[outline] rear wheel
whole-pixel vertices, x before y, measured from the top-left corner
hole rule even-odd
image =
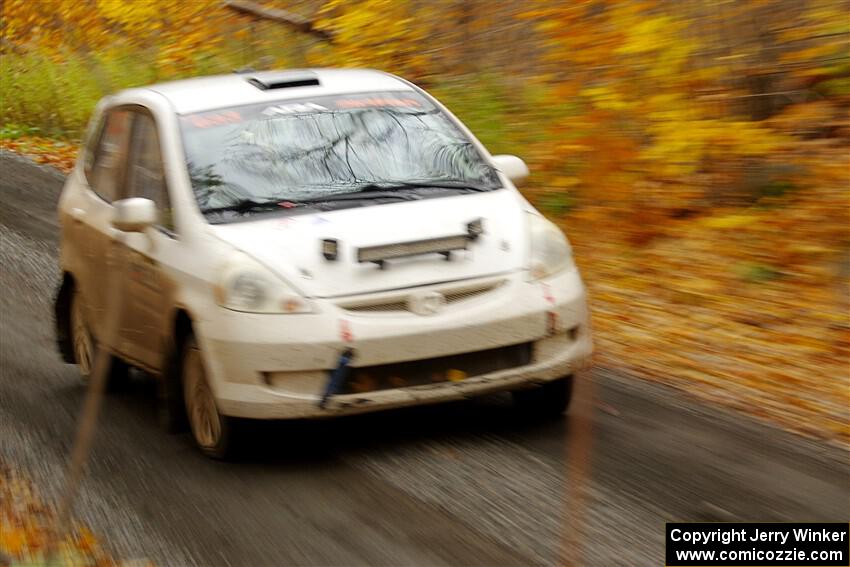
[[[200,350],[194,337],[190,335],[184,342],[181,363],[181,373],[186,414],[195,443],[202,452],[208,456],[219,459],[225,459],[231,456],[233,451],[232,418],[219,414],[212,391],[209,386]]]
[[[529,416],[545,418],[558,416],[566,412],[571,401],[573,385],[573,376],[568,376],[546,383],[539,387],[528,390],[519,390],[512,393],[514,404],[519,411]]]
[[[71,342],[75,361],[78,367],[83,383],[88,383],[93,371],[98,345],[90,330],[86,317],[81,294],[76,289],[72,296],[70,314]],[[123,360],[109,354],[107,384],[107,390],[116,390],[128,381],[129,367]]]
[[[71,305],[71,338],[74,360],[78,367],[81,377],[84,382],[88,382],[92,372],[94,363],[94,342],[86,321],[83,308],[82,300],[79,291],[73,294]]]

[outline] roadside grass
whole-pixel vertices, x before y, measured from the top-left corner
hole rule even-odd
[[[22,54],[4,56],[0,71],[2,94],[0,98],[0,138],[11,138],[22,128],[37,128],[37,133],[50,138],[77,142],[81,139],[92,111],[102,97],[120,90],[163,81],[180,79],[192,76],[232,72],[241,66],[240,50],[225,47],[216,51],[197,54],[191,61],[164,71],[150,62],[158,55],[152,48],[149,52],[119,48],[83,54],[65,51],[55,54],[48,54],[38,50],[32,50]]]
[[[55,62],[45,55],[37,53],[29,53],[16,57],[7,57],[0,73],[4,90],[2,108],[4,126],[2,135],[14,134],[13,125],[38,125],[38,132],[57,138],[79,139],[92,108],[98,99],[107,92],[111,85],[98,80],[99,73],[93,71],[82,57],[75,57],[62,63]]]

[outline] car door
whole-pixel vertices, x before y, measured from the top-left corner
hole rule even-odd
[[[123,198],[123,179],[134,113],[122,108],[106,110],[95,136],[91,151],[87,153],[84,171],[87,190],[82,191],[68,212],[69,217],[67,241],[79,247],[79,268],[75,274],[83,299],[91,330],[98,341],[112,349],[116,347],[116,338],[106,331],[108,318],[118,314],[110,312],[115,308],[110,302],[112,287],[120,284],[119,267],[114,252],[113,242],[118,232],[112,227],[113,202]]]
[[[157,205],[158,223],[143,233],[126,233],[123,238],[122,269],[125,294],[122,304],[121,325],[121,349],[130,358],[149,370],[159,370],[163,360],[164,334],[167,328],[166,319],[171,301],[173,288],[162,263],[162,258],[172,256],[178,243],[172,216],[171,202],[165,177],[157,125],[151,113],[142,107],[136,107],[127,162],[126,185],[126,196],[149,199]]]

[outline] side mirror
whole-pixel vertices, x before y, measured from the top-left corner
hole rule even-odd
[[[509,178],[515,185],[519,186],[523,185],[529,174],[529,169],[523,160],[517,156],[509,155],[496,155],[492,157],[495,167]]]
[[[117,229],[124,232],[143,232],[157,222],[157,212],[155,203],[152,200],[144,198],[128,198],[116,201],[112,204],[114,208],[112,222],[112,226]]]

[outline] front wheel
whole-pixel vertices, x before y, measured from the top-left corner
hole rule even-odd
[[[544,418],[557,416],[566,412],[571,401],[573,385],[573,376],[570,375],[544,384],[536,388],[528,390],[520,390],[512,392],[514,404],[517,409],[524,414],[534,417],[540,417]]]
[[[226,459],[232,455],[234,445],[232,432],[233,426],[232,419],[218,412],[213,394],[208,382],[200,350],[194,336],[188,336],[184,342],[182,356],[181,373],[186,414],[195,443],[205,455],[218,459]]]

